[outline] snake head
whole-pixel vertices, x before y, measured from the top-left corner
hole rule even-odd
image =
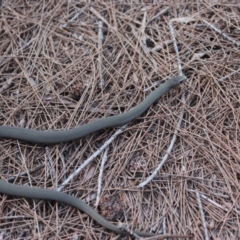
[[[179,79],[179,82],[180,84],[186,81],[187,77],[185,75],[181,75],[177,77],[179,77],[182,79]]]
[[[172,85],[172,86],[176,86],[183,83],[187,79],[185,75],[181,75],[174,77],[170,79],[170,81]]]

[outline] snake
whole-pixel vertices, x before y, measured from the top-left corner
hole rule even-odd
[[[179,75],[168,80],[153,91],[140,103],[126,112],[104,118],[101,118],[95,121],[66,130],[59,130],[45,131],[9,126],[0,126],[0,139],[14,139],[39,144],[55,144],[75,140],[92,133],[107,128],[125,124],[136,118],[143,113],[160,97],[171,89],[177,86],[186,80],[186,75]],[[49,189],[36,188],[27,186],[22,186],[10,183],[0,180],[0,193],[13,196],[34,199],[39,199],[51,201],[55,201],[70,205],[84,212],[91,217],[98,223],[109,230],[122,234],[130,234],[132,233],[142,237],[147,237],[156,236],[156,233],[143,232],[135,230],[131,232],[125,230],[107,220],[103,217],[94,209],[81,200],[68,194]]]

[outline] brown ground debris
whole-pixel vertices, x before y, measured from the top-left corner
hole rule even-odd
[[[118,195],[121,200],[123,214],[118,221],[126,224],[128,228],[161,233],[183,235],[192,234],[195,239],[240,239],[240,134],[239,130],[240,118],[240,8],[239,1],[210,1],[166,0],[149,4],[142,1],[64,1],[2,0],[0,10],[0,124],[43,130],[58,129],[68,129],[104,117],[126,111],[141,102],[157,85],[178,74],[178,61],[169,27],[170,20],[175,19],[173,24],[177,41],[180,61],[187,79],[184,84],[166,94],[139,118],[131,122],[125,130],[110,144],[103,176],[101,197]],[[76,141],[47,147],[6,139],[0,140],[0,178],[6,181],[10,180],[16,184],[55,189],[80,165],[112,136],[116,129],[110,128],[90,135]],[[58,203],[9,197],[0,194],[0,239],[121,239],[118,235],[103,228],[86,215],[75,209]],[[88,202],[94,208],[102,154],[81,171],[63,191]],[[166,153],[182,110],[184,114],[181,126],[178,130],[177,139],[167,161],[154,179],[142,189],[137,186],[152,173]],[[187,97],[184,105],[181,99],[183,93]]]

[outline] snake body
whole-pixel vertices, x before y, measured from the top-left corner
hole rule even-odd
[[[54,144],[62,142],[65,142],[77,139],[89,134],[105,128],[125,124],[139,116],[148,109],[150,105],[154,102],[161,96],[172,88],[185,81],[186,77],[182,75],[170,79],[161,85],[149,95],[138,105],[129,110],[128,112],[100,119],[90,123],[73,128],[74,129],[55,131],[43,131],[6,126],[0,126],[0,138],[15,139],[41,144]],[[122,230],[117,226],[108,221],[104,218],[88,205],[82,201],[68,194],[52,190],[28,187],[26,186],[21,186],[13,184],[0,180],[0,193],[20,197],[35,199],[51,200],[61,202],[76,207],[90,216],[100,224],[110,230],[120,233],[127,233],[126,231]],[[155,234],[136,231],[132,231],[136,234],[143,237],[155,236]]]

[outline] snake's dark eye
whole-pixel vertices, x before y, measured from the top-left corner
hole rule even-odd
[[[182,79],[180,80],[180,84],[186,81],[187,77],[185,75],[181,75]]]

